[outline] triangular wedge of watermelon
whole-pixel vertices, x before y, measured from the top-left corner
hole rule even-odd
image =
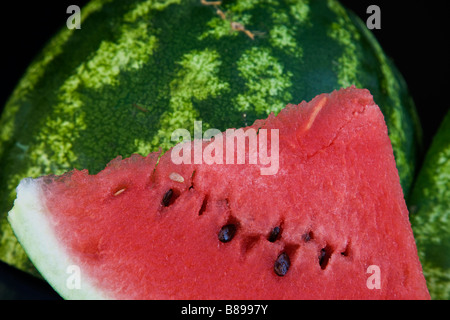
[[[51,176],[23,180],[18,187],[18,196],[9,215],[9,220],[19,240],[42,275],[65,298],[156,299],[428,299],[429,295],[418,256],[384,118],[368,91],[352,87],[317,96],[309,103],[289,105],[276,116],[272,115],[241,131],[230,130],[209,141],[185,142],[163,154],[153,153],[145,157],[135,155],[127,159],[116,158],[98,175],[89,175],[87,170],[74,170],[62,176]],[[241,149],[237,143],[227,145],[226,138],[240,132],[248,135],[247,148]],[[252,134],[257,134],[258,149],[250,148]],[[242,164],[231,164],[230,151],[235,152],[233,160]],[[177,164],[181,159],[192,164]],[[223,142],[223,154],[218,147]]]

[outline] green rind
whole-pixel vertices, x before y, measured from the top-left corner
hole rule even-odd
[[[43,196],[39,181],[31,179],[23,179],[17,189],[17,198],[15,201],[13,209],[9,212],[8,221],[14,229],[16,235],[23,247],[27,249],[28,256],[40,272],[46,275],[46,279],[61,296],[67,299],[107,299],[103,292],[100,292],[91,282],[87,275],[83,273],[79,265],[75,264],[57,239],[51,222],[48,218],[46,206],[42,203]],[[75,281],[74,276],[79,278]],[[73,269],[74,265],[77,269]]]
[[[419,255],[432,299],[450,300],[450,112],[448,112],[436,134],[428,151],[412,191],[410,205],[410,216]]]
[[[88,168],[93,174],[118,155],[126,157],[133,153],[146,154],[161,147],[166,150],[175,144],[170,139],[171,132],[179,127],[193,130],[193,120],[203,120],[203,130],[214,128],[221,130],[249,125],[259,118],[264,118],[272,111],[276,113],[287,104],[309,100],[318,94],[354,84],[369,89],[385,115],[404,192],[408,194],[415,168],[415,155],[421,138],[417,136],[416,113],[401,77],[362,22],[334,0],[312,1],[226,1],[220,8],[227,18],[242,24],[255,35],[254,41],[243,32],[232,30],[230,22],[222,20],[213,7],[201,5],[199,1],[150,1],[94,1],[82,10],[82,29],[69,30],[65,28],[53,39],[30,67],[8,101],[0,122],[0,186],[4,191],[0,196],[0,259],[29,271],[34,270],[15,238],[5,217],[15,198],[15,188],[22,178],[61,173],[76,168]]]

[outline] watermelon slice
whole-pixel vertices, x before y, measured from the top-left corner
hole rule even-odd
[[[150,299],[430,299],[418,257],[392,149],[383,116],[367,90],[352,87],[315,97],[311,102],[288,106],[276,116],[272,115],[246,128],[218,134],[208,141],[183,142],[164,154],[152,153],[145,157],[134,155],[126,159],[116,158],[98,175],[89,175],[87,170],[74,170],[61,176],[47,176],[36,179],[24,179],[17,188],[18,196],[8,218],[19,240],[40,272],[64,298]],[[244,150],[238,142],[246,133],[248,138]],[[226,142],[230,134],[237,136],[234,144]],[[258,149],[251,148],[252,142],[258,141]]]

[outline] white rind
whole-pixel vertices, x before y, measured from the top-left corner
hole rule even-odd
[[[83,274],[81,267],[74,263],[70,256],[56,236],[55,231],[48,217],[50,216],[43,200],[44,198],[41,186],[42,180],[27,178],[22,180],[17,188],[17,197],[11,210],[8,215],[8,219],[13,229],[16,236],[35,266],[43,276],[58,293],[65,299],[109,299],[102,291],[92,285],[87,275]],[[71,278],[74,274],[72,269],[74,265],[80,268],[79,277],[80,275],[79,287],[71,285]]]

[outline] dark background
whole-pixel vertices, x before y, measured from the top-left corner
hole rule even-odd
[[[391,57],[405,78],[417,107],[424,133],[424,142],[427,149],[443,117],[450,108],[450,104],[444,96],[449,87],[450,51],[448,43],[450,38],[447,7],[444,1],[432,1],[425,3],[416,1],[360,0],[340,0],[344,5],[366,21],[369,16],[366,12],[368,6],[374,4],[381,8],[381,30],[371,30],[389,57]],[[71,0],[73,1],[60,0],[50,3],[46,1],[17,1],[1,5],[0,32],[2,46],[0,50],[1,57],[0,62],[1,81],[0,90],[0,111],[7,99],[27,67],[46,43],[60,28],[64,27],[68,16],[65,11],[69,5],[76,4],[82,8],[87,1]],[[0,262],[0,299],[53,299],[58,297],[45,283],[14,269]]]

